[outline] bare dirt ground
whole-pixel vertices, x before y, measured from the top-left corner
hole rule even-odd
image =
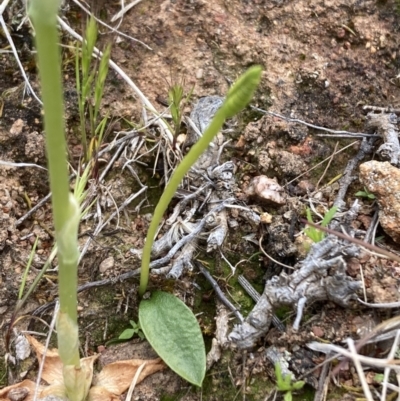
[[[162,1],[144,0],[124,15],[118,30],[143,42],[152,49],[101,27],[100,46],[113,40],[112,57],[159,111],[166,110],[161,101],[167,99],[169,83],[184,80],[188,91],[194,84],[192,104],[200,97],[225,94],[230,83],[250,65],[259,64],[264,67],[262,82],[251,105],[320,126],[354,132],[366,132],[364,105],[400,108],[400,59],[399,46],[400,14],[398,1],[361,1],[333,0],[321,1],[171,0]],[[320,202],[329,207],[338,191],[335,180],[360,147],[360,138],[317,137],[321,131],[294,124],[248,109],[234,123],[229,135],[232,141],[222,156],[235,162],[237,197],[260,213],[269,212],[277,225],[291,226],[278,219],[290,210],[290,206],[272,207],[244,195],[251,179],[261,174],[276,178],[290,196],[299,199],[307,194],[305,187],[322,188]],[[322,354],[312,354],[304,345],[316,338],[339,344],[348,336],[358,337],[368,324],[372,326],[391,316],[356,304],[346,309],[326,301],[307,306],[299,332],[290,330],[293,315],[282,312],[288,319],[286,332],[280,333],[274,328],[248,352],[225,350],[221,360],[212,367],[202,390],[192,388],[170,372],[157,373],[138,386],[134,399],[147,400],[264,400],[273,386],[273,367],[265,355],[265,349],[272,344],[297,356],[304,364],[298,372],[323,361]],[[92,243],[80,266],[79,284],[112,278],[111,284],[82,292],[79,299],[82,351],[87,354],[113,352],[121,359],[140,353],[135,342],[104,350],[104,344],[127,328],[129,319],[137,319],[137,279],[120,282],[118,276],[140,266],[129,250],[142,248],[149,221],[149,214],[157,201],[163,172],[158,164],[153,172],[156,155],[149,153],[140,174],[141,181],[150,187],[147,193],[126,208],[119,222],[113,220]],[[50,203],[46,203],[20,224],[18,220],[49,193],[46,171],[33,167],[0,166],[0,326],[5,337],[9,329],[23,274],[35,237],[40,239],[27,282],[31,283],[51,252],[53,241]],[[46,165],[40,106],[34,98],[25,92],[23,80],[12,53],[2,52],[0,82],[0,161]],[[262,235],[264,247],[276,259],[292,266],[302,257],[296,252],[281,252],[263,222],[249,242],[232,228],[224,244],[224,254],[234,264],[245,258],[237,269],[262,293],[264,280],[280,273],[282,268],[259,253],[258,242]],[[215,330],[215,295],[200,274],[195,270],[174,281],[159,277],[152,280],[152,288],[162,288],[179,294],[198,315],[208,346]],[[365,256],[347,264],[347,274],[360,280],[360,265],[364,270],[364,283],[369,302],[399,302],[398,283],[400,271],[398,263]],[[127,130],[128,124],[143,125],[142,103],[117,73],[110,70],[102,111],[114,119],[105,142],[109,144],[119,131]],[[82,151],[77,134],[79,121],[74,83],[74,57],[68,48],[63,49],[63,61],[67,123],[71,164],[76,168]],[[17,30],[24,11],[16,1],[5,10],[4,16],[34,90],[40,93],[36,75],[32,39],[27,23]],[[106,216],[139,188],[118,160],[101,187],[102,208]],[[230,269],[217,253],[208,256],[201,247],[197,258],[208,261],[212,274],[246,317],[253,306],[252,302],[229,275]],[[26,330],[31,312],[55,299],[57,292],[57,272],[49,271],[18,315],[24,317],[13,326],[18,330]],[[347,368],[340,378],[341,390],[330,385],[327,399],[355,399],[360,382],[353,368]],[[72,2],[68,2],[62,16],[80,34],[87,15]],[[18,380],[20,370],[34,370],[35,366],[23,367],[1,362],[0,387]],[[91,3],[97,16],[108,23],[119,10],[118,5]],[[357,228],[368,229],[373,213],[372,201],[360,199],[362,206]],[[356,178],[343,200],[349,208],[364,185]],[[80,235],[82,246],[93,233],[94,223],[89,219],[82,224]],[[309,172],[310,168],[352,142],[352,147],[333,157],[326,171],[327,162]],[[379,228],[383,246],[398,252],[398,246]],[[45,326],[36,321],[31,323],[30,330],[46,332]],[[311,384],[309,390],[297,399],[315,399]],[[0,34],[0,49],[9,50],[7,39]],[[4,339],[0,339],[1,361],[7,352]],[[73,39],[64,31],[63,44],[74,45]],[[298,234],[302,225],[298,219],[291,227]],[[312,380],[318,380],[318,370]]]

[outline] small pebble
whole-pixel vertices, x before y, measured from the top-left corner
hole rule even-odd
[[[7,393],[7,398],[11,401],[22,401],[29,395],[29,391],[28,388],[24,387],[20,387],[12,389]]]
[[[113,256],[110,256],[101,262],[99,268],[100,273],[103,273],[110,269],[114,267],[115,261]]]
[[[324,334],[324,332],[322,328],[318,326],[313,326],[311,330],[312,330],[312,332],[316,337],[323,338]]]

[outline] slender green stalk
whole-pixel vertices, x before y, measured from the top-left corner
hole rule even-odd
[[[56,256],[57,248],[58,247],[54,246],[50,254],[43,267],[42,267],[32,283],[27,290],[25,294],[21,297],[17,303],[14,313],[14,315],[16,315],[36,288],[39,283],[47,271]]]
[[[29,8],[29,15],[35,28],[39,75],[41,81],[42,97],[44,108],[44,124],[46,135],[46,145],[52,196],[53,216],[58,249],[59,269],[59,288],[60,310],[58,321],[58,331],[59,353],[64,365],[80,366],[78,343],[77,304],[77,263],[79,254],[77,247],[77,230],[79,222],[79,206],[69,190],[68,170],[66,156],[66,150],[65,129],[63,117],[64,113],[61,79],[61,61],[58,43],[59,38],[57,28],[57,12],[60,4],[59,0],[31,0]]]
[[[189,152],[184,158],[175,170],[156,207],[147,235],[143,251],[141,269],[139,295],[143,296],[148,284],[149,270],[152,247],[158,226],[162,218],[182,179],[196,161],[205,150],[222,127],[226,119],[232,117],[243,109],[250,101],[260,81],[262,70],[260,66],[254,66],[247,70],[232,87],[228,92],[226,99],[197,143],[193,145]]]
[[[18,301],[20,301],[23,295],[24,290],[26,283],[27,276],[31,266],[36,250],[37,245],[39,240],[39,237],[36,237],[36,239],[30,254],[28,262],[25,268],[25,269],[22,280],[19,290]]]
[[[156,207],[153,216],[150,226],[148,230],[145,244],[143,250],[140,281],[139,294],[141,297],[146,290],[148,282],[148,275],[150,260],[151,250],[159,223],[162,219],[163,215],[175,193],[182,179],[197,159],[207,148],[213,137],[212,133],[217,132],[221,129],[225,121],[225,116],[223,112],[218,111],[215,115],[209,127],[204,134],[202,138],[206,140],[200,140],[194,145],[175,170]],[[211,133],[211,140],[209,138]]]
[[[80,66],[79,59],[80,61],[79,49],[77,49],[75,60],[75,71],[76,85],[78,96],[78,106],[80,118],[80,132],[83,149],[83,153],[86,158],[87,150],[87,137],[85,123],[85,112],[84,114],[85,103],[81,95],[82,91],[82,85],[80,74]]]

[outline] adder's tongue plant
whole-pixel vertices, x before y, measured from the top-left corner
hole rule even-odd
[[[142,258],[139,294],[141,297],[146,290],[148,282],[150,259],[151,250],[156,232],[163,215],[166,210],[178,187],[185,175],[194,164],[200,156],[207,148],[213,139],[221,129],[226,120],[239,113],[251,100],[256,89],[260,82],[262,69],[260,66],[253,66],[246,71],[233,85],[228,92],[224,102],[217,112],[202,136],[192,147],[189,152],[175,170],[156,207],[147,235]]]
[[[172,295],[158,291],[148,300],[143,300],[139,307],[139,319],[141,327],[148,341],[169,367],[188,381],[196,385],[201,386],[206,371],[206,360],[204,343],[200,328],[194,315],[184,303]],[[195,143],[174,172],[157,205],[148,231],[142,257],[142,261],[139,293],[142,297],[146,290],[148,282],[151,250],[158,226],[168,205],[185,175],[221,129],[226,119],[232,117],[243,109],[250,101],[260,81],[262,70],[260,66],[253,66],[246,71],[236,82],[228,92],[224,102],[199,140]]]

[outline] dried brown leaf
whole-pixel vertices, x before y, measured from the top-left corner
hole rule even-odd
[[[132,360],[118,361],[105,366],[102,370],[96,377],[94,383],[95,384],[90,391],[89,396],[89,401],[100,400],[99,398],[91,398],[92,391],[97,392],[96,387],[102,387],[106,389],[110,392],[116,395],[119,395],[123,393],[128,389],[137,370],[142,364],[146,362],[146,364],[137,381],[139,383],[148,376],[156,372],[165,368],[165,365],[159,357],[158,359],[148,360],[134,359]]]
[[[13,394],[14,394],[19,391],[20,393],[26,392],[27,394],[26,398],[24,398],[24,401],[32,401],[33,399],[35,388],[35,384],[33,381],[29,380],[25,380],[21,382],[7,387],[0,390],[0,401],[9,401],[13,399]],[[11,396],[11,398],[8,397]]]
[[[145,365],[139,376],[137,383],[139,383],[148,376],[156,372],[165,368],[165,365],[159,357],[158,359],[148,360],[135,359],[115,362],[105,366],[99,374],[94,378],[94,386],[89,390],[88,401],[119,401],[119,396],[128,389],[139,367],[144,364]],[[42,375],[42,379],[51,385],[47,386],[40,386],[38,394],[40,398],[44,397],[51,394],[61,397],[65,396],[65,389],[63,379],[63,365],[58,354],[57,349],[47,349],[39,342],[31,336],[27,335],[27,338],[35,352],[39,363],[41,362],[45,353],[45,360]],[[13,393],[17,392],[26,393],[25,401],[32,401],[35,390],[35,383],[30,380],[24,380],[23,382],[9,386],[0,390],[0,401],[13,401]],[[99,354],[93,356],[81,359],[81,368],[85,373],[85,380],[88,384],[92,382],[94,361],[98,358]]]

